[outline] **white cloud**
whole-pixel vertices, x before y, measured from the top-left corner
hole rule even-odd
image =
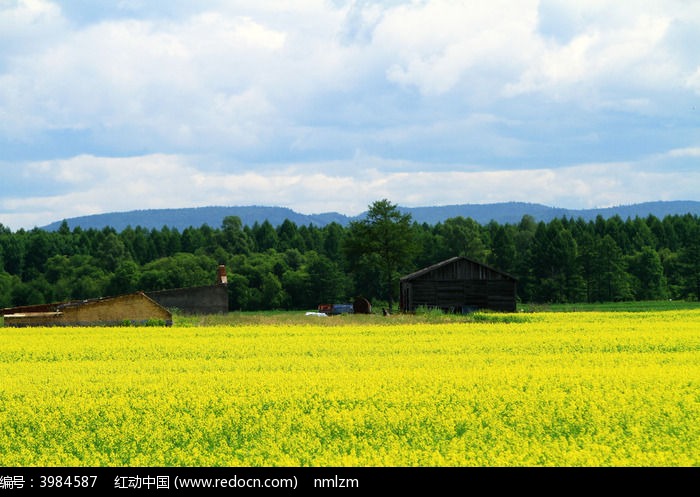
[[[691,89],[697,94],[700,95],[700,65],[686,80],[686,86]]]
[[[473,84],[482,85],[484,80],[491,83],[503,77],[507,77],[522,64],[523,54],[533,43],[533,34],[536,22],[536,2],[530,1],[515,2],[497,1],[486,3],[465,3],[442,1],[434,1],[400,6],[387,12],[375,32],[375,44],[395,54],[395,61],[387,70],[387,79],[402,85],[414,85],[425,95],[441,95],[457,87],[461,81],[468,81],[466,91],[474,92]]]
[[[222,204],[284,204],[303,212],[339,211],[357,213],[379,197],[416,205],[524,200],[571,207],[596,206],[663,198],[697,198],[697,96],[700,92],[700,3],[677,0],[627,2],[548,0],[469,2],[442,0],[374,2],[308,0],[173,2],[165,9],[152,2],[120,2],[116,6],[90,7],[83,17],[74,3],[39,0],[0,1],[0,150],[12,176],[0,196],[0,212],[14,223],[49,223],[61,217],[136,208]],[[32,188],[24,174],[53,179],[60,188]],[[464,189],[465,184],[482,184],[479,190]]]
[[[481,111],[494,112],[489,106],[501,100],[533,93],[586,106],[649,112],[654,106],[644,89],[676,92],[678,87],[698,90],[698,58],[689,47],[682,54],[671,51],[665,41],[679,22],[700,23],[688,4],[647,2],[636,8],[592,1],[589,6],[555,1],[559,18],[568,18],[572,37],[564,41],[551,39],[537,29],[542,15],[536,0],[469,3],[441,0],[379,4],[367,2],[210,2],[188,17],[124,17],[77,25],[66,22],[56,4],[36,0],[20,2],[16,8],[0,11],[0,24],[20,23],[24,30],[39,24],[44,35],[28,46],[20,29],[7,34],[8,45],[26,48],[9,52],[6,71],[0,70],[0,132],[31,143],[32,134],[65,130],[89,132],[96,145],[109,145],[114,151],[152,150],[167,153],[195,152],[215,149],[238,155],[254,149],[262,159],[297,141],[298,130],[334,119],[333,128],[351,123],[361,139],[370,139],[377,125],[395,127],[396,118],[426,121],[436,116],[443,121],[457,120],[465,102]],[[451,98],[454,105],[431,106],[399,90],[416,88],[426,99]],[[595,95],[595,102],[580,97]]]
[[[284,48],[285,34],[266,27],[246,17],[225,18],[218,14],[206,13],[180,23],[127,20],[103,22],[66,35],[59,43],[48,45],[29,58],[14,61],[12,73],[4,76],[4,90],[0,90],[0,102],[11,103],[22,120],[5,121],[7,129],[21,127],[38,129],[97,129],[108,133],[110,129],[131,127],[137,133],[149,133],[156,140],[166,143],[174,130],[184,126],[204,137],[212,128],[210,123],[220,124],[222,119],[231,125],[230,107],[221,103],[222,98],[232,101],[243,99],[250,104],[250,95],[262,96],[262,105],[266,108],[264,87],[254,86],[274,61],[276,52]],[[259,104],[246,112],[264,119],[269,113],[258,114]]]
[[[313,174],[304,166],[291,164],[275,170],[258,173],[253,171],[207,172],[194,166],[195,160],[163,155],[116,159],[83,156],[61,161],[27,164],[27,172],[52,178],[62,190],[68,185],[70,190],[60,194],[37,197],[17,197],[0,200],[0,222],[11,228],[41,226],[66,218],[99,213],[140,209],[227,205],[265,205],[284,206],[306,214],[335,211],[355,216],[375,201],[384,197],[405,207],[516,201],[540,203],[552,206],[574,208],[595,208],[654,200],[679,200],[696,198],[696,192],[700,190],[700,170],[672,173],[657,165],[622,163],[592,164],[555,169],[445,171],[427,172],[385,171],[377,168],[383,161],[374,159],[365,170],[352,161],[338,164],[316,164]],[[697,150],[673,151],[668,155],[698,154]],[[404,164],[404,169],[427,169],[416,164]]]
[[[564,45],[543,41],[537,52],[533,53],[528,69],[524,71],[517,82],[505,86],[505,94],[510,96],[532,92],[550,92],[558,96],[581,93],[575,86],[603,88],[607,85],[613,88],[621,86],[631,89],[648,86],[655,88],[679,79],[680,73],[670,53],[665,50],[662,43],[671,23],[670,18],[641,15],[620,26],[605,27],[597,26],[576,36]]]
[[[42,0],[22,0],[14,2],[3,2],[0,6],[0,41],[13,40],[21,40],[27,50],[36,47],[35,43],[44,41],[54,35],[56,31],[63,28],[64,22],[59,9],[54,3]],[[6,51],[0,44],[0,54]]]
[[[689,148],[675,149],[670,151],[666,154],[670,157],[679,158],[689,157],[693,158],[696,157],[700,157],[700,147],[687,147]]]

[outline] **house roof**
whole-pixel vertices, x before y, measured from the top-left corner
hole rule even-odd
[[[154,305],[158,307],[163,307],[143,292],[134,292],[136,293],[107,297],[103,297],[80,300],[75,300],[34,305],[22,306],[0,309],[0,315],[26,314],[55,313],[67,308],[99,303],[108,302],[117,300],[132,296],[140,296]]]
[[[419,270],[404,276],[400,278],[400,281],[408,281],[419,277],[445,266],[456,263],[461,260],[484,267],[485,268],[517,282],[517,278],[503,271],[497,269],[464,256],[455,256]]]

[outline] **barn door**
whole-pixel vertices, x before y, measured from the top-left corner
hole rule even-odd
[[[410,311],[412,307],[412,286],[409,282],[401,285],[399,308],[404,312]]]

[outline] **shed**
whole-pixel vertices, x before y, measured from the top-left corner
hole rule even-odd
[[[132,294],[110,297],[27,306],[3,309],[4,325],[12,327],[35,326],[100,326],[121,325],[127,322],[134,324],[144,324],[150,321],[161,321],[168,326],[172,325],[172,313],[142,292]]]
[[[481,309],[509,312],[516,312],[517,279],[509,274],[462,256],[448,259],[400,278],[400,309],[405,312],[412,312],[421,307],[438,308],[446,312],[464,313]]]

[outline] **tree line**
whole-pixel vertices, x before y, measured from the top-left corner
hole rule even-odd
[[[409,214],[402,214],[396,205],[385,199],[370,204],[366,218],[343,226],[335,222],[325,226],[297,225],[287,219],[276,227],[267,221],[244,226],[237,216],[226,217],[218,228],[206,225],[179,230],[165,226],[158,230],[130,226],[119,232],[112,228],[94,229],[70,228],[65,220],[56,232],[39,229],[12,231],[0,223],[0,308],[102,297],[129,293],[214,284],[218,264],[227,265],[230,310],[315,309],[319,303],[348,302],[359,296],[392,307],[398,294],[399,277],[454,256],[465,256],[517,277],[518,301],[525,303],[564,303],[672,299],[697,301],[700,295],[700,219],[692,214],[642,218],[598,217],[593,221],[564,217],[545,222],[526,215],[517,224],[479,223],[470,218],[456,217],[432,225],[414,222]]]

